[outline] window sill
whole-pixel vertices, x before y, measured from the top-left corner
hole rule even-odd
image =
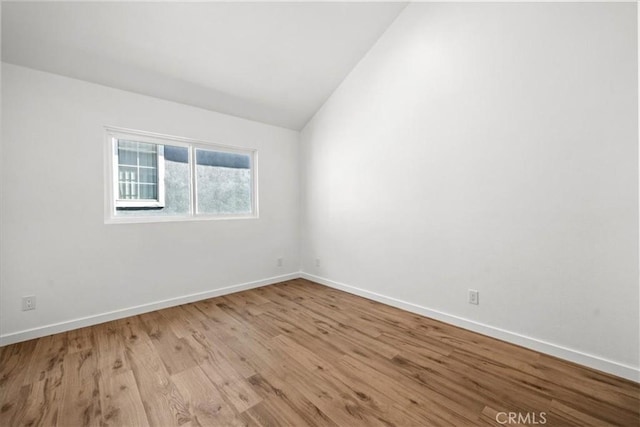
[[[175,222],[187,222],[210,221],[233,220],[255,220],[259,219],[259,215],[252,215],[236,216],[232,215],[226,216],[216,216],[199,215],[195,216],[177,216],[155,217],[115,217],[105,218],[105,225],[122,224],[156,223]]]

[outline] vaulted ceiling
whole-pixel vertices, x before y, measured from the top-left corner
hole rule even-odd
[[[407,3],[243,3],[49,2],[2,2],[2,61],[8,62],[143,94],[293,129],[301,129],[403,9]]]

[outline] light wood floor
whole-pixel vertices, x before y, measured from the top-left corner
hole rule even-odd
[[[0,426],[40,425],[69,427],[91,425],[126,426],[204,426],[209,425],[278,426],[357,426],[504,425],[510,411],[520,413],[532,425],[606,425],[639,426],[640,389],[637,384],[300,279],[3,347],[0,356]]]

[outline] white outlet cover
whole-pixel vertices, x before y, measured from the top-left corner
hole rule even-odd
[[[33,296],[24,296],[22,299],[22,310],[24,311],[35,310],[36,306],[36,297],[32,295]]]
[[[479,303],[479,291],[471,289],[469,289],[468,294],[468,302],[471,304],[478,305]]]

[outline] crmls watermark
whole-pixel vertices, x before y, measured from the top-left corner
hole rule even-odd
[[[547,421],[545,412],[528,412],[524,413],[518,412],[498,412],[495,418],[498,423],[503,425],[514,424],[537,425],[544,425]]]

